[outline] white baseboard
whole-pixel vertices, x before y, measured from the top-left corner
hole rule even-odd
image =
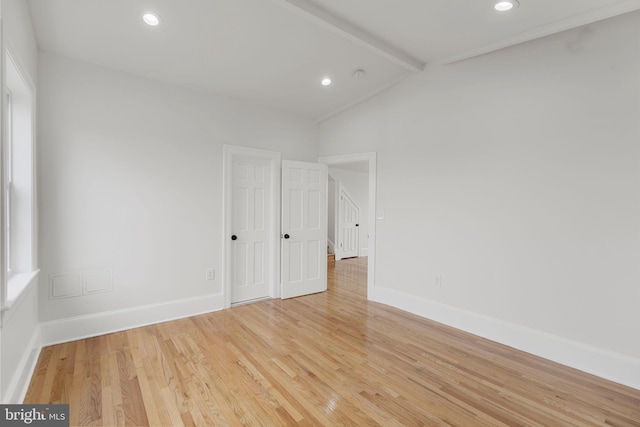
[[[10,404],[22,404],[25,397],[42,348],[41,344],[41,331],[39,327],[36,327],[25,351],[11,379],[5,395],[3,398],[3,403]]]
[[[224,295],[216,294],[162,303],[135,307],[45,322],[40,323],[41,333],[41,341],[43,346],[66,342],[107,334],[134,328],[221,310],[224,308]]]
[[[507,322],[401,292],[376,286],[368,298],[373,301],[389,305],[473,334],[550,360],[636,389],[640,390],[640,359],[631,357],[570,340],[548,333]]]
[[[361,248],[359,252],[359,256],[361,257],[365,257],[368,256],[368,248]]]

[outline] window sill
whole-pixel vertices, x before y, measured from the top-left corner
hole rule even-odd
[[[6,301],[1,311],[7,311],[21,299],[25,292],[35,280],[40,270],[36,270],[32,272],[16,274],[12,275],[9,279],[7,285]]]

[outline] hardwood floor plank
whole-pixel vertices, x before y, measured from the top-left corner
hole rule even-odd
[[[25,397],[25,401],[39,401],[44,398],[40,397],[41,392],[45,392],[45,387],[44,382],[47,370],[50,364],[54,346],[48,346],[50,347],[43,348],[38,358],[31,382]]]
[[[288,300],[268,300],[219,312],[43,348],[24,402],[29,403],[70,403],[71,425],[235,426],[324,425],[365,426],[370,425],[393,426],[640,426],[640,392],[428,320],[412,314],[366,300],[366,258],[329,262],[329,291]]]
[[[60,353],[62,351],[63,345],[51,346],[51,353],[50,357],[46,358],[47,366],[43,369],[36,368],[36,372],[43,378],[39,381],[42,385],[40,390],[36,390],[32,393],[26,393],[29,395],[38,396],[38,401],[42,401],[50,403],[53,403],[53,395],[55,392],[54,387],[54,383],[57,371],[55,369],[57,365]],[[69,347],[74,348],[71,344]]]
[[[118,373],[118,367],[116,353],[115,349],[110,349],[107,354],[102,356],[103,380],[103,384],[102,407],[103,425],[108,426],[121,426],[125,425],[125,419],[123,409],[123,404],[122,395]]]

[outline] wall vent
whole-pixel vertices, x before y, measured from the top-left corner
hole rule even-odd
[[[55,274],[50,275],[49,279],[50,289],[49,295],[50,299],[55,299],[76,297],[98,293],[109,292],[113,290],[112,273],[111,269],[104,269],[100,270],[89,270],[76,272]]]

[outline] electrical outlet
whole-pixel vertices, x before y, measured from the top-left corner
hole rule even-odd
[[[207,268],[209,269],[206,269],[206,280],[210,281],[215,279],[215,269],[211,268]]]
[[[442,287],[442,281],[443,283],[442,276],[436,276],[435,279],[435,287],[439,288]]]

